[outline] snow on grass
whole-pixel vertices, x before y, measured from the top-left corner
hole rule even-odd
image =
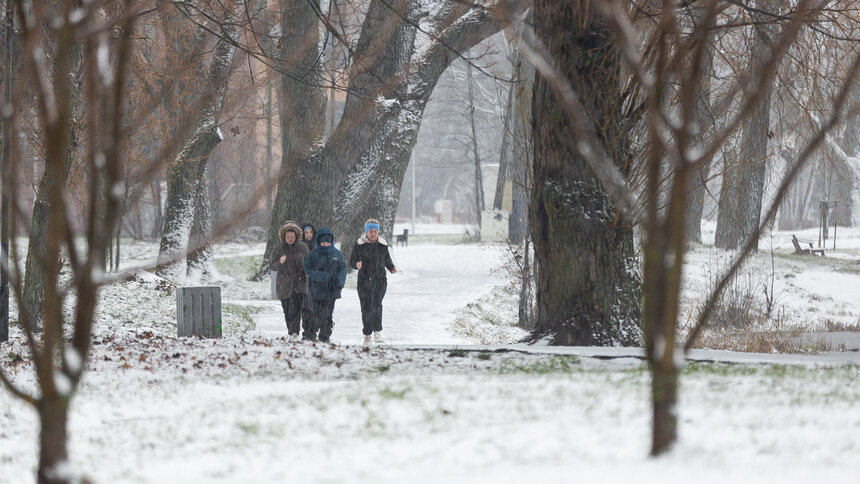
[[[674,481],[806,482],[817,473],[844,480],[860,471],[856,451],[860,446],[860,388],[852,384],[860,375],[860,366],[809,367],[805,366],[690,364],[682,375],[680,445],[667,456],[654,461],[647,458],[650,420],[648,375],[642,363],[631,359],[604,361],[560,355],[432,350],[412,351],[398,348],[293,344],[267,338],[208,340],[152,337],[129,345],[105,340],[98,345],[71,412],[71,464],[97,482],[234,482],[462,482],[537,479],[563,483],[572,476],[601,478],[604,482],[658,482],[666,474]],[[36,416],[5,393],[0,396],[2,441],[23,443],[3,446],[3,468],[9,482],[30,482],[35,464]]]
[[[639,349],[577,349],[574,356],[556,348],[417,348],[413,345],[517,341],[523,333],[504,325],[515,323],[517,296],[498,272],[505,251],[502,247],[416,245],[391,251],[401,273],[390,276],[384,311],[385,334],[399,347],[286,343],[281,310],[269,297],[269,280],[252,281],[263,245],[229,244],[214,247],[222,287],[224,339],[175,338],[175,287],[145,271],[131,281],[105,286],[100,297],[94,338],[83,379],[71,406],[69,463],[73,472],[98,482],[457,482],[568,481],[635,482],[850,482],[860,471],[860,386],[860,365],[830,356],[768,356],[709,351],[696,351],[697,359],[730,359],[734,364],[690,363],[683,371],[679,406],[679,444],[667,457],[648,459],[650,427],[649,380]],[[852,288],[860,287],[860,270],[856,270],[860,231],[841,230],[847,246],[824,259],[790,255],[791,248],[777,246],[774,260],[784,324],[804,328],[824,327],[829,318],[848,326],[860,313],[860,298],[851,300]],[[6,392],[0,392],[0,482],[32,482],[38,455],[37,414]],[[683,306],[689,315],[709,283],[708,263],[716,273],[727,254],[700,246],[689,254]],[[13,325],[10,342],[3,344],[0,365],[20,387],[34,391],[34,373],[20,329]],[[360,340],[360,314],[354,289],[347,289],[336,307],[334,341],[348,343]],[[132,243],[124,245],[124,264],[146,266],[154,260],[157,244]],[[770,253],[762,250],[745,270],[756,275],[770,274]],[[758,330],[777,324],[773,321],[761,321]]]
[[[731,344],[742,328],[746,335],[777,335],[781,339],[793,339],[798,333],[828,331],[834,329],[847,329],[860,330],[860,244],[860,229],[840,227],[837,232],[837,250],[828,249],[825,257],[793,254],[791,234],[817,241],[816,230],[772,232],[760,240],[758,252],[753,254],[742,268],[736,281],[730,284],[725,297],[730,307],[745,304],[753,310],[749,313],[739,312],[748,317],[749,321],[735,321],[738,327],[732,330],[735,334],[726,334],[719,336],[727,342],[719,347],[743,350],[744,344]],[[684,270],[681,319],[682,327],[689,327],[703,304],[705,296],[714,286],[716,279],[729,264],[733,253],[717,249],[709,245],[697,245],[688,252]],[[828,349],[827,345],[810,345],[795,347],[787,345],[797,351],[813,351]],[[770,317],[766,315],[766,301],[769,296],[774,301]],[[714,236],[705,224],[702,236]]]

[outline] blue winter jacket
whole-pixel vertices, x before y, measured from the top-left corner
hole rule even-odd
[[[319,237],[325,234],[333,236],[332,232],[327,228],[323,227],[316,233],[316,247],[309,252],[304,261],[304,270],[308,277],[310,297],[315,300],[331,300],[341,298],[341,291],[345,283],[347,272],[347,266],[342,252],[335,248],[333,244],[327,252],[324,247],[319,245]]]

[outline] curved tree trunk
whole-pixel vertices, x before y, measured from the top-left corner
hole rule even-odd
[[[351,249],[351,238],[359,234],[367,216],[379,218],[384,230],[391,230],[404,174],[415,143],[426,103],[441,74],[457,56],[454,52],[464,52],[501,29],[487,10],[469,9],[468,5],[451,1],[438,17],[451,24],[421,59],[415,60],[405,56],[404,45],[412,49],[411,42],[405,35],[414,35],[415,16],[423,13],[414,10],[404,14],[406,8],[420,5],[400,0],[390,5],[374,0],[370,6],[356,50],[356,57],[366,61],[355,64],[342,119],[325,145],[313,153],[292,172],[290,182],[303,189],[312,179],[315,189],[302,191],[303,196],[290,198],[288,214],[306,214],[309,219],[322,225],[333,224],[337,236],[346,242],[342,247]],[[406,39],[408,44],[393,43],[394,38]]]
[[[359,163],[363,150],[374,141],[378,126],[375,119],[379,114],[376,108],[377,96],[388,96],[398,85],[398,74],[401,66],[396,39],[397,30],[409,2],[405,0],[384,1],[372,0],[362,26],[362,31],[354,53],[356,59],[350,73],[350,81],[343,114],[338,125],[323,146],[309,153],[295,151],[290,158],[284,158],[284,162],[294,166],[293,170],[286,169],[281,181],[285,188],[279,187],[279,198],[276,202],[270,225],[266,252],[263,261],[264,266],[277,238],[277,231],[286,218],[313,221],[318,227],[334,225],[335,203],[339,188],[347,178],[352,167]],[[297,117],[297,130],[311,131],[314,136],[321,136],[324,128],[325,93],[319,88],[308,94],[316,100],[318,108],[311,112],[300,112]],[[321,76],[316,53],[308,61],[307,75]],[[308,149],[313,141],[307,134],[301,135],[306,139]],[[317,29],[316,23],[305,28]],[[335,230],[335,236],[339,238],[342,234]],[[303,123],[303,115],[309,120]],[[315,21],[315,17],[305,22]]]
[[[631,227],[616,216],[616,209],[599,181],[567,140],[575,136],[559,100],[541,77],[537,75],[533,108],[535,153],[534,164],[534,185],[531,199],[530,224],[539,271],[536,283],[537,311],[534,339],[549,337],[553,345],[640,345],[640,280]],[[590,118],[594,121],[599,139],[615,163],[625,171],[625,164],[630,158],[628,133],[635,120],[625,119],[622,110],[621,59],[613,44],[612,35],[590,2],[539,0],[535,2],[535,30],[550,52],[556,65],[577,89]]]
[[[198,201],[203,197],[198,192],[204,190],[202,176],[209,158],[220,140],[220,136],[213,129],[198,138],[180,155],[180,159],[171,168],[167,187],[168,191],[167,207],[160,245],[157,275],[175,281],[182,281],[191,269],[186,263],[186,254],[189,249],[193,252],[203,241],[198,238],[195,245],[190,244],[192,229],[196,222],[198,236],[202,234],[202,214],[198,215],[196,210]]]
[[[375,110],[379,116],[374,122],[377,128],[370,142],[361,148],[359,162],[353,165],[339,191],[335,205],[335,227],[347,237],[343,249],[349,252],[351,245],[349,238],[356,237],[361,233],[364,221],[370,217],[379,219],[383,227],[383,234],[390,237],[399,200],[402,183],[418,134],[426,105],[441,75],[457,57],[453,52],[464,52],[500,30],[499,24],[484,10],[476,9],[457,13],[456,19],[441,35],[439,41],[424,54],[417,66],[395,91],[395,95],[406,92],[409,96],[390,99],[377,98],[377,106]],[[409,35],[410,24],[408,17],[404,22],[403,35]],[[462,7],[455,4],[454,8]]]
[[[193,280],[210,277],[217,272],[214,265],[214,257],[210,241],[211,235],[211,217],[209,193],[209,157],[222,139],[217,132],[212,132],[210,136],[205,137],[201,142],[201,151],[207,154],[196,163],[196,182],[193,197],[194,214],[189,237],[189,248],[187,264],[187,276]]]
[[[189,244],[189,238],[195,215],[195,194],[201,181],[199,177],[204,171],[208,159],[221,137],[217,124],[223,105],[236,50],[234,43],[237,34],[236,15],[241,8],[237,7],[222,23],[222,29],[227,39],[222,38],[216,43],[200,102],[201,110],[194,118],[191,133],[174,160],[168,183],[167,209],[165,215],[159,252],[157,275],[173,280],[183,280],[187,273],[186,254]]]

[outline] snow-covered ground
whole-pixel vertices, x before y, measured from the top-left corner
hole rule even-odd
[[[473,342],[448,330],[457,313],[462,307],[484,295],[493,284],[488,279],[493,269],[499,266],[502,252],[499,247],[468,245],[414,245],[409,248],[396,248],[392,250],[392,260],[398,268],[398,274],[389,274],[387,291],[383,307],[383,333],[390,344],[468,344]],[[361,314],[357,290],[344,290],[343,298],[336,303],[334,314],[335,326],[332,339],[337,344],[359,344],[362,339]],[[283,313],[279,301],[266,302],[264,311],[256,316],[257,333],[271,337],[283,336],[285,329]]]
[[[351,279],[335,309],[334,345],[287,342],[279,304],[269,298],[269,283],[246,280],[259,262],[262,245],[226,244],[216,246],[224,304],[224,339],[175,338],[175,300],[171,287],[149,275],[104,289],[89,368],[71,410],[71,463],[77,471],[99,483],[422,482],[778,482],[853,481],[860,472],[860,366],[857,352],[788,355],[696,350],[681,379],[679,444],[669,456],[648,459],[650,414],[648,374],[638,349],[546,348],[520,345],[474,346],[481,341],[515,343],[525,332],[510,325],[516,317],[516,299],[499,268],[507,250],[502,246],[412,244],[392,251],[400,273],[390,276],[383,321],[389,345],[361,347],[359,302]],[[791,256],[790,234],[774,233],[777,314],[784,315],[757,321],[753,331],[767,332],[777,326],[854,333],[860,325],[860,230],[840,228],[837,250],[824,258]],[[32,482],[37,458],[37,419],[32,409],[0,391],[0,483]],[[691,251],[683,310],[693,312],[710,280],[727,260],[728,254],[703,245]],[[20,332],[12,327],[12,341],[0,345],[0,364],[19,384],[32,389],[33,377]],[[155,243],[129,243],[122,249],[129,265],[145,265],[154,258]],[[754,277],[771,273],[769,238],[746,270]]]
[[[740,271],[738,278],[726,289],[724,318],[733,325],[719,337],[714,334],[704,340],[719,344],[721,337],[726,349],[743,349],[748,342],[739,342],[733,347],[730,340],[741,333],[789,335],[799,333],[811,333],[825,343],[808,349],[840,349],[844,343],[845,349],[860,350],[860,270],[860,228],[838,227],[835,250],[832,239],[826,244],[826,257],[795,254],[790,235],[795,234],[801,239],[813,240],[817,246],[818,230],[775,232],[760,239],[759,250]],[[687,255],[682,313],[682,322],[692,320],[701,306],[706,293],[713,288],[715,280],[728,265],[733,254],[713,247],[713,225],[707,224],[702,227],[706,245],[695,246]],[[767,299],[772,299],[771,317],[765,318]],[[833,332],[845,333],[837,337]],[[761,347],[758,351],[771,351]],[[800,340],[813,341],[807,337]]]

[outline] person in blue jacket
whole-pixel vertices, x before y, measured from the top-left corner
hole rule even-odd
[[[319,329],[318,339],[322,342],[329,342],[334,324],[332,317],[335,301],[341,297],[341,291],[345,283],[347,271],[347,266],[342,252],[334,247],[334,234],[327,228],[322,226],[317,233],[315,248],[309,252],[304,261],[304,269],[309,281],[309,292],[312,304],[314,327]]]

